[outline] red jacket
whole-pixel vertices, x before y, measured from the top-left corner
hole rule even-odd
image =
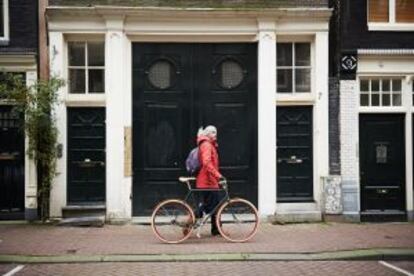
[[[221,176],[222,176],[219,171],[219,161],[217,149],[218,146],[216,141],[211,140],[208,136],[198,136],[197,142],[199,149],[200,170],[197,176],[196,183],[196,187],[200,189],[209,189],[207,188],[216,189],[220,187],[218,183]]]

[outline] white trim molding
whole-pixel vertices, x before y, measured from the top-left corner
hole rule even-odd
[[[9,0],[3,0],[3,25],[4,27],[3,32],[3,36],[0,37],[0,45],[4,45],[8,43],[10,39],[10,32],[9,13]]]
[[[106,106],[107,152],[106,206],[107,220],[115,220],[130,219],[132,215],[132,177],[124,174],[124,147],[124,131],[132,126],[132,43],[137,42],[187,42],[191,43],[240,42],[258,43],[258,199],[259,211],[262,217],[274,214],[277,207],[276,198],[276,41],[279,36],[312,41],[315,58],[312,62],[315,77],[312,81],[313,94],[308,98],[295,98],[297,104],[299,99],[303,104],[314,105],[315,128],[314,133],[315,151],[321,152],[320,157],[313,162],[319,163],[315,166],[315,204],[303,206],[302,211],[306,213],[311,205],[313,213],[319,207],[320,189],[320,178],[328,174],[328,70],[328,29],[331,10],[326,8],[318,9],[281,9],[231,10],[111,7],[49,7],[47,11],[49,28],[51,66],[52,74],[65,77],[67,68],[67,49],[66,40],[81,37],[105,36],[105,77],[106,93],[92,98],[68,95],[66,86],[58,92],[65,103],[58,107],[59,142],[66,148],[66,107],[70,105],[95,106]],[[51,215],[57,217],[61,216],[61,209],[66,203],[66,149],[63,157],[58,160],[58,175],[51,196]]]

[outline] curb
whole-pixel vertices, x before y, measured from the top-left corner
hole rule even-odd
[[[218,253],[192,254],[146,254],[124,255],[52,255],[48,256],[32,255],[0,255],[0,263],[27,263],[31,264],[38,263],[87,263],[110,262],[178,262],[223,261],[328,261],[361,260],[414,260],[414,249],[363,249],[361,250],[355,250],[311,253]]]

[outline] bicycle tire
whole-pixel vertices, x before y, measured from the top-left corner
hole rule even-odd
[[[151,219],[151,224],[153,232],[158,239],[166,243],[175,244],[182,242],[189,238],[193,230],[193,226],[195,221],[195,216],[193,211],[189,205],[182,200],[174,199],[171,199],[160,202],[154,209]]]
[[[230,200],[222,205],[219,209],[217,213],[216,221],[218,228],[219,232],[223,238],[231,242],[245,242],[249,240],[256,234],[258,229],[259,219],[258,212],[255,206],[250,202],[244,199],[239,198],[235,198]]]

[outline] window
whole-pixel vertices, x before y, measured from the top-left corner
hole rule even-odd
[[[381,78],[373,78],[369,79],[360,79],[360,106],[402,106],[402,79]]]
[[[9,18],[8,0],[0,0],[0,42],[9,40]]]
[[[410,0],[368,0],[368,23],[384,23],[395,24],[414,23],[414,1]]]
[[[310,43],[277,43],[277,93],[311,93],[311,72]]]
[[[78,94],[99,93],[104,93],[105,89],[105,65],[104,42],[89,41],[87,42],[69,42],[68,47],[69,51],[68,55],[69,73],[69,92]]]
[[[412,105],[414,105],[414,79],[412,82],[412,94],[413,96],[412,101]]]

